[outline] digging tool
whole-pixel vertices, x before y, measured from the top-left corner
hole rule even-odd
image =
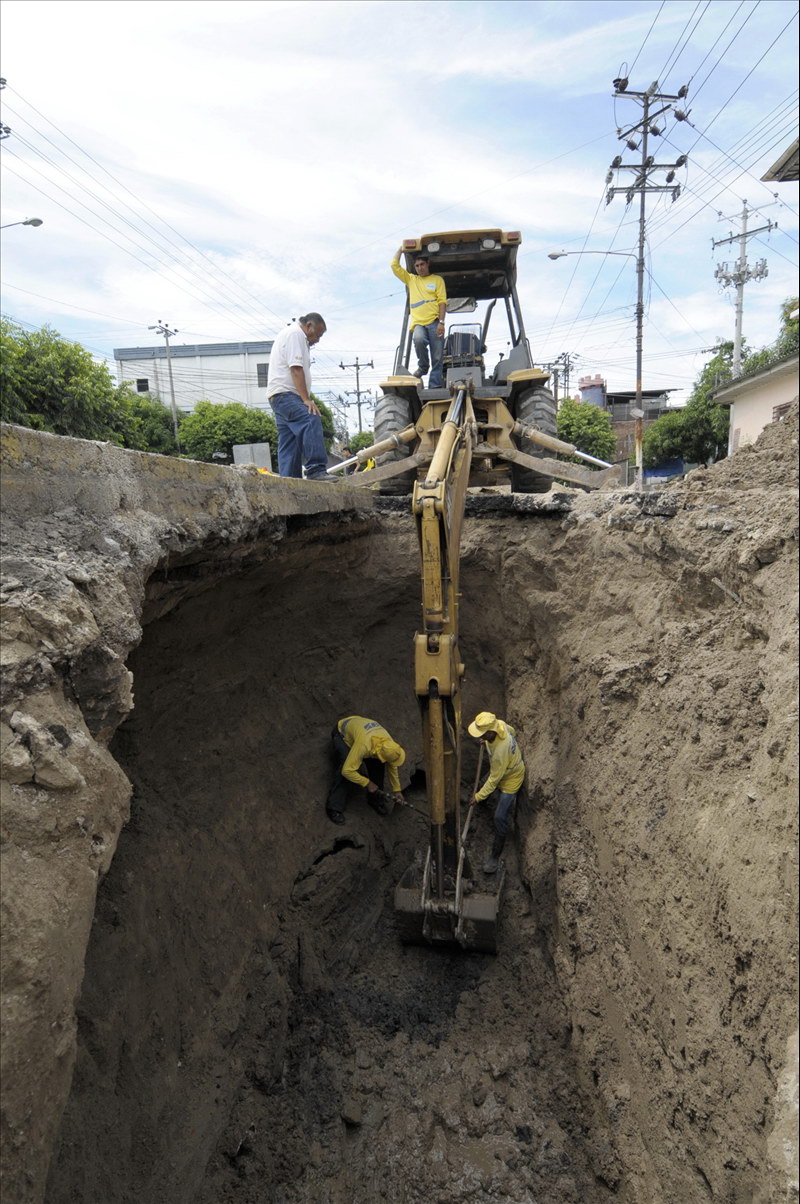
[[[397,806],[413,810],[418,814],[424,817],[427,821],[429,818],[428,813],[415,805],[404,798],[397,796],[392,796],[388,795],[384,797],[389,801],[393,801]]]

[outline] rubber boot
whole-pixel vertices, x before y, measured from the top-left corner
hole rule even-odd
[[[499,859],[503,849],[506,837],[495,834],[491,851],[483,865],[483,872],[487,874],[492,874],[497,871],[499,863]]]

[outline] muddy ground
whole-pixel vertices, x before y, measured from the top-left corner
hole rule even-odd
[[[416,539],[408,514],[388,507],[368,522],[305,524],[246,572],[215,575],[212,555],[190,579],[165,568],[149,576],[142,642],[128,660],[137,705],[112,738],[111,755],[134,785],[130,819],[100,884],[77,1014],[77,1061],[45,1197],[49,1203],[352,1204],[478,1201],[770,1204],[798,1199],[791,1074],[796,1049],[797,409],[755,447],[656,495],[552,493],[544,510],[474,494],[464,536],[462,630],[466,713],[494,709],[517,725],[529,775],[507,855],[498,957],[401,946],[394,931],[392,888],[426,838],[426,821],[409,809],[378,818],[354,791],[345,827],[333,827],[324,814],[328,733],[336,716],[354,711],[380,718],[408,751],[409,799],[423,807],[422,753],[411,672],[411,641],[420,613]],[[481,813],[475,836],[478,861],[489,839],[490,811]],[[464,790],[469,793],[475,753],[465,754]]]

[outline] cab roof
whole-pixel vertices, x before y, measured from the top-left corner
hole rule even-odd
[[[521,235],[519,231],[505,232],[498,229],[475,230],[443,232],[423,235],[420,239],[405,239],[402,248],[408,270],[412,272],[415,258],[421,253],[430,255],[431,272],[440,275],[445,281],[448,297],[473,297],[480,300],[509,296],[516,279],[516,257]]]

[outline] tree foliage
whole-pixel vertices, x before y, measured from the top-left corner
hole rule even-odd
[[[733,378],[732,364],[733,342],[719,342],[712,359],[703,368],[685,407],[661,417],[645,432],[643,444],[643,461],[646,468],[652,468],[672,458],[682,458],[685,462],[709,464],[727,456],[730,411],[728,407],[716,404],[711,396],[712,391]],[[780,331],[773,345],[751,353],[743,344],[742,375],[746,376],[765,369],[798,352],[798,319],[796,315],[798,298],[789,298],[781,306]]]
[[[5,319],[0,324],[0,420],[68,436],[110,441],[120,446],[165,454],[176,454],[171,411],[154,396],[136,394],[128,382],[117,386],[105,365],[97,364],[87,350],[47,327],[29,332]],[[277,432],[273,416],[237,403],[217,405],[204,400],[179,422],[179,436],[187,454],[198,460],[232,462],[232,445],[240,443],[269,442],[274,460],[277,456]],[[334,437],[334,420],[330,409],[312,394],[321,414],[324,440],[328,449]]]
[[[320,411],[324,439],[326,450],[330,450],[331,443],[335,437],[335,426],[333,414],[328,406],[317,397],[314,393],[310,393],[310,397],[315,403]]]
[[[177,455],[171,411],[156,396],[135,393],[127,382],[117,388],[118,410],[115,421],[125,447],[167,455]]]
[[[370,447],[374,442],[374,435],[372,431],[361,431],[355,435],[349,440],[348,445],[354,454],[360,450]]]
[[[718,345],[712,358],[701,371],[686,406],[660,417],[645,432],[643,440],[643,463],[646,468],[653,468],[670,459],[679,458],[688,463],[709,464],[724,458],[727,454],[729,419],[729,409],[717,404],[711,397],[712,392],[722,381],[730,379],[733,348],[732,342],[723,342]]]
[[[234,402],[218,404],[200,400],[196,405],[193,412],[182,417],[179,424],[179,437],[184,451],[191,458],[202,461],[231,463],[233,459],[233,445],[266,442],[270,444],[273,460],[277,459],[277,431],[273,417],[262,412]]]
[[[5,421],[62,435],[108,441],[124,447],[167,454],[176,454],[171,415],[156,397],[135,394],[129,383],[117,385],[105,366],[96,363],[87,350],[46,327],[31,332],[4,320],[0,325],[2,356],[0,363],[0,418]]]
[[[30,332],[4,320],[0,325],[2,356],[0,371],[0,418],[5,421],[55,433],[90,439],[109,440],[119,444],[124,441],[119,429],[118,389],[106,367],[95,362],[89,352],[78,344],[66,340],[47,326]]]
[[[749,354],[742,361],[742,376],[766,369],[798,352],[798,297],[788,298],[782,305],[780,312],[781,319],[778,337],[773,344],[756,352]]]
[[[609,415],[597,406],[587,402],[581,402],[568,398],[561,403],[557,417],[557,432],[559,438],[574,445],[578,450],[609,462],[613,457],[616,446],[616,439]],[[576,456],[569,459],[577,460]]]

